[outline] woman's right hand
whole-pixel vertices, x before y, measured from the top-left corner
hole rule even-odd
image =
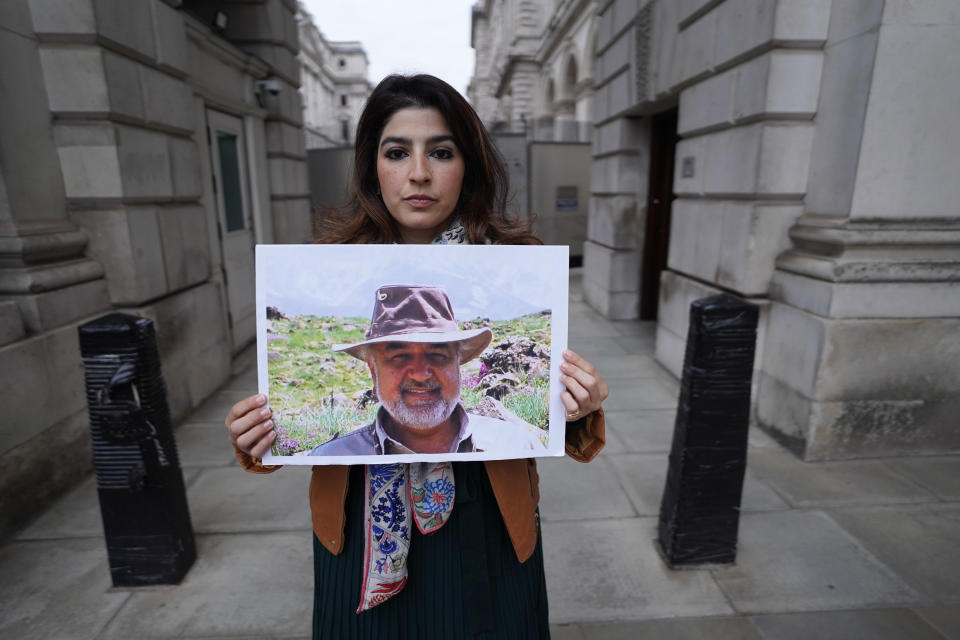
[[[229,411],[225,421],[231,443],[238,449],[254,458],[261,459],[276,438],[271,411],[267,405],[266,397],[260,393],[246,398],[235,404]]]

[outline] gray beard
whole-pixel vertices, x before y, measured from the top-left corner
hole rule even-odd
[[[459,394],[448,402],[441,397],[437,401],[430,404],[411,407],[403,403],[403,396],[401,392],[396,399],[388,402],[382,399],[379,382],[379,375],[376,375],[375,388],[377,395],[381,400],[381,404],[395,421],[404,426],[419,430],[428,430],[433,428],[447,420],[453,412],[460,400]]]

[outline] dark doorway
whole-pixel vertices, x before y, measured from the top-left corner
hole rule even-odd
[[[657,318],[660,274],[666,268],[669,239],[672,202],[674,198],[673,189],[674,160],[677,140],[678,107],[652,116],[651,123],[651,155],[644,244],[642,261],[640,307],[640,319],[653,320]]]

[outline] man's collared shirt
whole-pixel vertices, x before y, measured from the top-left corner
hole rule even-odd
[[[530,430],[531,426],[524,422],[512,422],[467,413],[459,402],[452,415],[455,423],[461,425],[458,434],[451,447],[449,453],[538,451],[546,448]],[[348,434],[322,444],[312,450],[308,455],[350,455],[417,454],[402,443],[390,437],[382,426],[388,414],[382,405],[378,410],[375,421]]]

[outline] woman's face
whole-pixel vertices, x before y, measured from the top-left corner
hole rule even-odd
[[[449,216],[453,212],[459,198],[465,170],[464,160],[442,115],[434,108],[411,108],[399,109],[387,122],[379,141],[377,160],[377,173],[383,202],[399,227],[404,243],[428,243],[445,229]]]

